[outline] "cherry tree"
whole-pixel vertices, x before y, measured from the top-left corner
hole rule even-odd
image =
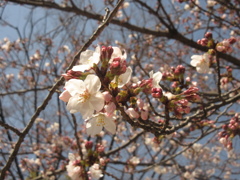
[[[240,2],[236,0],[223,1],[219,0],[174,0],[170,1],[156,0],[151,1],[143,0],[104,0],[100,1],[88,0],[5,0],[0,3],[0,19],[2,32],[0,43],[0,71],[1,75],[0,108],[0,179],[71,179],[75,180],[88,179],[237,179],[240,173],[239,146],[240,124],[239,105],[240,99],[239,60],[240,38],[239,23]]]

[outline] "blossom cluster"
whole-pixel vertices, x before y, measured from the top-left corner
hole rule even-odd
[[[148,107],[139,99],[134,98],[140,91],[151,92],[151,88],[160,88],[159,83],[162,77],[160,72],[155,73],[151,72],[149,73],[150,79],[142,81],[135,85],[132,85],[131,90],[125,87],[131,78],[132,71],[131,67],[127,66],[126,58],[127,58],[126,52],[122,51],[117,47],[98,47],[94,50],[96,51],[87,50],[80,54],[80,64],[75,66],[64,74],[63,75],[66,81],[63,91],[59,98],[67,103],[67,109],[72,113],[81,112],[82,118],[86,120],[86,130],[88,134],[93,136],[99,133],[103,127],[111,133],[114,134],[116,130],[115,118],[114,113],[118,105],[122,105],[128,101],[130,101],[130,106],[126,109],[126,113],[132,118],[136,118],[141,117],[145,121],[148,117]]]
[[[222,143],[227,149],[231,150],[232,148],[232,140],[235,136],[240,135],[240,117],[238,113],[237,113],[230,119],[229,123],[226,124],[222,126],[223,131],[219,132],[219,135],[218,133],[220,143]]]
[[[115,115],[118,107],[120,106],[124,108],[127,115],[132,119],[138,119],[145,120],[149,119],[149,104],[144,101],[139,94],[142,93],[150,95],[155,99],[164,104],[169,111],[174,113],[176,117],[181,118],[183,114],[188,114],[190,111],[191,102],[196,102],[200,100],[198,93],[198,88],[190,86],[189,80],[184,81],[185,68],[181,65],[171,68],[171,72],[166,72],[162,73],[159,71],[155,73],[153,71],[149,72],[149,78],[140,80],[135,83],[130,83],[132,72],[131,67],[127,65],[127,57],[126,52],[117,47],[100,47],[98,45],[95,51],[89,50],[84,51],[80,56],[80,63],[63,75],[66,81],[64,88],[64,90],[60,96],[60,99],[67,103],[67,109],[72,113],[80,112],[83,118],[86,122],[86,133],[93,136],[101,132],[103,127],[111,133],[113,134],[116,132]],[[166,80],[171,81],[173,90],[170,92],[164,91],[160,85],[160,80]]]
[[[116,107],[111,101],[111,95],[106,91],[104,95],[103,91],[108,89],[107,84],[113,83],[118,87],[124,86],[130,79],[132,71],[131,68],[126,68],[126,53],[123,54],[119,48],[105,47],[100,48],[99,46],[94,50],[96,51],[87,50],[81,53],[80,60],[80,64],[75,66],[65,74],[62,74],[67,81],[65,85],[63,93],[58,97],[65,102],[67,102],[67,109],[72,113],[80,112],[83,119],[87,120],[86,128],[88,135],[96,135],[101,131],[103,127],[113,134],[116,130],[115,120],[113,112]],[[101,79],[98,77],[102,77]]]
[[[210,71],[210,67],[217,61],[215,59],[214,61],[214,57],[218,52],[227,53],[231,53],[233,50],[231,46],[232,45],[237,42],[237,39],[233,37],[228,38],[230,39],[225,39],[221,42],[217,43],[214,41],[213,36],[211,32],[206,32],[204,38],[198,40],[197,43],[201,45],[209,48],[207,53],[205,53],[202,55],[195,55],[191,56],[191,60],[192,59],[190,63],[193,67],[196,67],[197,72],[200,73],[207,73]]]

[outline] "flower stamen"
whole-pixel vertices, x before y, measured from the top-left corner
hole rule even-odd
[[[87,89],[83,92],[84,93],[79,94],[78,101],[82,103],[84,103],[88,100],[90,99],[91,95]]]

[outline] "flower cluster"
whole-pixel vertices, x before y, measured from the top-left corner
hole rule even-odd
[[[240,135],[240,117],[238,113],[236,113],[235,116],[230,119],[229,123],[226,124],[222,126],[223,131],[222,131],[218,134],[220,143],[221,143],[229,150],[233,149],[232,148],[232,140],[235,136]]]
[[[211,32],[206,32],[205,37],[201,39],[198,40],[197,43],[208,48],[209,49],[207,53],[205,53],[202,55],[195,55],[191,56],[191,60],[192,59],[190,63],[193,67],[196,67],[197,72],[202,73],[208,73],[210,69],[208,68],[215,62],[213,58],[214,54],[215,56],[217,52],[227,53],[231,53],[233,50],[231,46],[232,45],[237,42],[237,39],[233,37],[228,38],[230,39],[225,39],[221,42],[217,43],[214,41],[213,36]]]
[[[114,112],[116,108],[115,104],[111,100],[111,95],[110,91],[117,88],[121,88],[128,83],[131,77],[132,71],[131,67],[127,67],[126,59],[127,57],[125,52],[123,53],[119,48],[115,47],[101,47],[101,49],[98,45],[95,51],[87,50],[81,53],[80,57],[80,61],[79,65],[74,66],[71,70],[67,71],[63,76],[67,82],[65,83],[64,90],[59,97],[62,100],[67,103],[67,108],[71,113],[75,113],[80,112],[83,119],[87,120],[86,126],[86,130],[88,134],[93,136],[97,134],[101,131],[103,127],[110,132],[114,134],[116,130],[115,118],[114,117]]]
[[[66,167],[68,174],[69,177],[73,180],[82,180],[86,179],[86,177],[80,157],[73,155],[75,154],[69,153],[68,158],[69,156],[69,162],[67,166]],[[99,164],[95,163],[89,168],[89,171],[87,173],[90,179],[98,179],[102,177],[103,176],[102,171],[100,168]]]
[[[143,101],[141,94],[151,95],[155,99],[162,103],[171,114],[172,111],[177,118],[182,118],[183,114],[188,114],[190,111],[191,102],[195,102],[199,101],[198,88],[190,86],[189,80],[184,80],[185,67],[181,65],[176,67],[172,67],[170,72],[166,71],[165,73],[149,71],[149,78],[140,80],[138,82],[130,84],[132,69],[127,64],[126,60],[127,56],[125,51],[121,51],[118,47],[98,47],[94,50],[96,51],[86,50],[80,56],[80,63],[63,75],[66,81],[63,91],[59,98],[67,103],[67,109],[72,113],[80,112],[82,116],[86,121],[86,130],[87,134],[93,136],[100,133],[103,128],[113,134],[116,132],[115,116],[117,107],[121,106],[125,109],[125,113],[132,119],[146,120],[150,118],[152,114],[149,114],[150,104]],[[201,69],[207,70],[204,64],[208,57],[205,53],[206,57],[200,60],[197,56],[192,63],[193,64]],[[172,90],[168,92],[165,92],[160,85],[160,80],[166,80],[172,82]]]

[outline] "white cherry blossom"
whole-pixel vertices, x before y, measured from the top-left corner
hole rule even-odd
[[[81,53],[80,58],[80,65],[77,65],[72,68],[73,71],[78,71],[85,72],[83,71],[88,70],[92,68],[93,66],[93,64],[98,64],[98,63],[100,60],[100,48],[98,45],[95,50],[96,51],[88,50],[87,50]]]
[[[149,74],[150,78],[154,79],[153,80],[152,83],[152,87],[155,88],[161,88],[159,84],[160,80],[161,82],[162,77],[162,73],[161,72],[157,72],[153,74],[153,72],[152,70]]]
[[[109,62],[110,63],[111,63],[113,59],[119,57],[123,60],[126,60],[127,59],[127,55],[125,51],[121,52],[123,51],[121,49],[117,47],[113,47],[113,53]]]
[[[103,127],[108,131],[113,134],[116,132],[116,125],[114,121],[115,119],[112,117],[108,117],[107,114],[103,113],[100,113],[93,115],[94,116],[90,119],[89,119],[86,125],[86,128],[87,134],[93,136],[100,133]]]
[[[75,157],[75,155],[71,153],[70,152],[68,156],[70,161],[69,162],[67,166],[66,167],[67,173],[68,171],[68,176],[73,180],[83,180],[83,178],[81,176],[81,172],[82,170],[80,166],[76,164],[78,164],[79,161],[80,163],[80,157]]]
[[[118,83],[118,88],[121,88],[130,81],[132,73],[132,71],[131,67],[127,67],[127,68],[126,72],[117,77],[115,75],[115,77],[112,81],[112,82],[117,83]]]
[[[196,67],[197,72],[200,73],[208,73],[209,71],[209,55],[206,53],[202,54],[204,55],[195,55],[191,56],[191,60],[192,59],[190,63],[193,67]]]
[[[67,108],[70,112],[71,113],[81,112],[83,118],[85,119],[89,117],[91,117],[95,110],[96,111],[101,111],[104,105],[104,98],[101,92],[99,91],[101,87],[101,83],[99,79],[96,75],[88,75],[84,81],[76,79],[72,79],[66,82],[65,86],[65,90],[67,90],[71,96],[68,101]]]
[[[99,166],[99,164],[95,164],[97,163],[93,164],[89,169],[89,173],[91,177],[91,178],[96,179],[98,179],[102,177],[103,176],[102,171]]]

